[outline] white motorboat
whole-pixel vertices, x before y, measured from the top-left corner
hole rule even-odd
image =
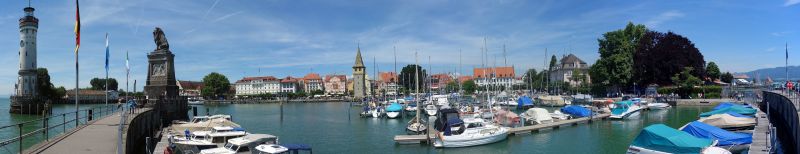
[[[567,120],[571,118],[572,117],[568,114],[565,114],[561,112],[558,110],[557,110],[552,113],[550,113],[550,116],[555,120]]]
[[[253,154],[277,154],[286,153],[289,149],[283,146],[278,145],[274,144],[262,144],[264,145],[260,145],[256,146],[255,151],[254,150]]]
[[[631,116],[635,116],[639,114],[641,112],[639,112],[642,108],[637,104],[632,101],[621,101],[619,102],[615,102],[611,110],[612,115],[608,118],[617,119],[624,119]]]
[[[428,114],[430,116],[436,116],[436,115],[438,111],[437,107],[435,105],[431,104],[427,105],[426,104],[425,110],[426,114]]]
[[[520,114],[520,118],[521,116],[525,122],[533,124],[541,124],[550,123],[554,122],[553,118],[547,110],[543,108],[531,108]]]
[[[191,105],[202,105],[204,104],[204,100],[202,98],[198,97],[189,97],[188,100],[188,104]]]
[[[509,128],[500,126],[486,122],[480,118],[466,118],[462,121],[459,116],[459,113],[453,109],[440,110],[441,114],[438,117],[435,124],[436,129],[438,130],[437,137],[433,143],[434,147],[442,148],[465,147],[483,145],[498,142],[506,139],[508,134]]]
[[[432,103],[437,106],[449,106],[449,103],[448,99],[449,95],[432,95],[430,98],[432,99],[431,102]]]
[[[180,151],[186,152],[190,152],[197,153],[204,149],[215,148],[223,144],[226,140],[239,137],[244,136],[248,134],[242,129],[238,127],[232,127],[223,126],[219,127],[214,127],[209,131],[196,131],[192,132],[184,131],[190,134],[188,138],[184,137],[173,137],[173,142]]]
[[[416,114],[418,108],[415,103],[409,103],[409,105],[408,103],[404,109],[407,114],[411,115]]]
[[[542,96],[537,97],[537,98],[542,105],[549,106],[563,106],[571,104],[571,102],[563,98],[562,96],[558,95],[544,95]]]
[[[250,149],[255,149],[258,145],[265,144],[276,144],[278,139],[277,137],[272,135],[266,134],[249,134],[244,136],[227,140],[227,143],[222,147],[215,148],[202,150],[199,152],[202,154],[246,154],[255,152],[256,151],[251,152]]]
[[[398,117],[403,110],[403,106],[398,103],[391,103],[393,104],[388,105],[385,110],[388,118],[394,118]]]
[[[649,103],[646,105],[648,109],[652,110],[656,110],[667,109],[671,107],[672,106],[666,103],[657,103],[653,102],[655,103]]]

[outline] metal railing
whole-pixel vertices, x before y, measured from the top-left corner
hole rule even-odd
[[[22,153],[25,148],[24,142],[26,138],[30,139],[35,137],[34,135],[42,134],[42,141],[48,141],[52,138],[57,137],[68,131],[67,126],[74,126],[68,129],[70,130],[87,124],[91,121],[100,119],[118,111],[117,109],[117,105],[105,105],[101,107],[97,107],[75,111],[50,115],[37,119],[10,125],[0,126],[0,132],[12,132],[13,128],[17,128],[18,135],[7,139],[0,140],[0,148],[7,152],[13,153],[8,150],[7,146],[17,143],[18,145],[18,153]],[[58,134],[49,134],[52,132],[60,133]],[[56,122],[55,124],[51,125],[51,122]],[[55,121],[61,118],[61,121]],[[34,127],[32,131],[30,127]]]

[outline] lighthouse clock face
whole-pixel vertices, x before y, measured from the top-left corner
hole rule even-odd
[[[24,41],[22,39],[20,42],[20,47],[24,47]]]

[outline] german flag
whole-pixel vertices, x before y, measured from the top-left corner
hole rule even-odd
[[[78,0],[75,0],[76,4],[76,18],[74,31],[76,36],[76,41],[75,54],[78,54],[78,50],[80,46],[80,20],[79,5]]]

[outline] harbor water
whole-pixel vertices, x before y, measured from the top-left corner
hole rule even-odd
[[[425,144],[411,144],[405,145],[397,144],[392,140],[395,135],[406,134],[405,127],[411,116],[395,119],[369,118],[361,118],[357,114],[362,108],[346,103],[275,103],[271,104],[237,104],[203,105],[195,106],[199,115],[206,115],[206,107],[211,114],[230,114],[233,120],[252,133],[264,133],[279,136],[280,143],[301,143],[311,145],[315,153],[624,153],[631,142],[643,127],[657,123],[663,123],[674,128],[678,128],[691,121],[696,120],[699,113],[709,111],[712,107],[683,106],[661,111],[645,111],[637,117],[623,121],[619,120],[606,120],[596,121],[590,124],[584,124],[569,126],[527,134],[521,134],[510,136],[507,140],[487,145],[463,148],[441,149]],[[5,112],[0,113],[0,125],[7,125],[37,118],[36,116],[18,115],[12,115],[7,112],[8,104],[8,99],[0,99],[0,109]],[[74,105],[54,105],[54,113],[63,112],[74,110]],[[0,133],[0,138],[6,139],[16,134],[5,130]],[[14,151],[15,147],[5,147],[0,152]],[[26,140],[26,144],[33,144],[40,141]],[[556,108],[547,108],[552,111]]]

